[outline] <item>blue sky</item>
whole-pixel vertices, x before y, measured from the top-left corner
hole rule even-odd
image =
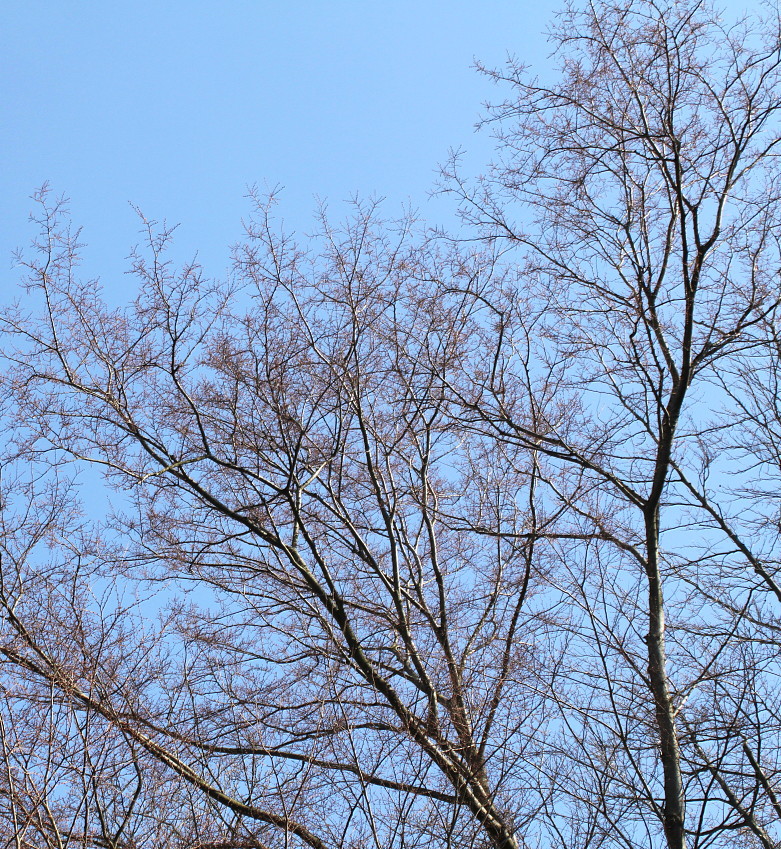
[[[100,274],[108,290],[122,290],[128,250],[137,238],[138,222],[129,204],[137,204],[147,216],[182,224],[176,242],[186,256],[197,250],[208,273],[220,276],[228,265],[228,245],[238,238],[248,184],[284,185],[281,210],[290,226],[305,232],[318,196],[338,215],[339,202],[354,193],[387,196],[391,213],[407,201],[427,216],[444,214],[442,205],[433,210],[427,196],[450,146],[467,148],[476,164],[490,157],[490,138],[472,131],[483,101],[500,93],[470,67],[475,57],[498,66],[510,51],[534,67],[544,67],[550,50],[542,34],[559,0],[397,0],[382,2],[351,0],[264,0],[99,2],[92,0],[6,0],[0,6],[0,84],[4,99],[0,136],[3,159],[0,181],[0,285],[7,295],[18,275],[10,269],[13,248],[27,244],[33,232],[27,221],[32,191],[48,179],[55,191],[70,196],[74,221],[84,226],[85,274]]]
[[[479,162],[490,154],[488,134],[473,135],[481,104],[497,90],[470,67],[475,56],[489,64],[501,64],[509,50],[535,64],[544,62],[548,47],[542,34],[555,2],[397,0],[393,2],[230,0],[223,2],[112,2],[5,0],[0,11],[0,56],[5,115],[0,136],[5,162],[0,179],[0,267],[6,292],[17,276],[11,269],[11,250],[28,242],[33,232],[27,221],[31,192],[48,179],[56,192],[69,195],[74,221],[84,226],[88,274],[100,273],[108,290],[122,285],[127,254],[139,227],[129,203],[137,204],[147,216],[182,223],[176,242],[189,254],[197,250],[209,273],[221,274],[228,263],[228,245],[238,237],[247,184],[284,185],[281,212],[294,229],[305,231],[318,195],[337,213],[340,201],[353,194],[387,196],[392,213],[408,201],[425,213],[437,168],[451,146],[467,148]]]

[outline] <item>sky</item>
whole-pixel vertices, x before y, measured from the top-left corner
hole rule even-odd
[[[0,177],[0,288],[10,291],[20,276],[12,268],[12,251],[27,244],[35,233],[28,220],[31,193],[47,180],[55,193],[69,196],[73,221],[83,227],[87,274],[100,274],[107,291],[126,288],[127,254],[138,238],[139,224],[133,204],[149,217],[180,225],[176,243],[189,255],[197,251],[209,275],[221,275],[229,264],[229,246],[241,235],[241,218],[248,213],[247,186],[282,186],[280,212],[290,228],[305,233],[319,198],[338,216],[342,201],[353,195],[386,197],[391,215],[408,203],[425,215],[434,209],[428,196],[450,147],[465,148],[478,163],[490,157],[489,133],[474,134],[482,102],[499,96],[495,87],[471,67],[476,57],[489,66],[502,65],[509,51],[533,64],[545,63],[549,48],[542,33],[556,4],[551,0],[533,2],[441,0],[370,2],[354,0],[266,0],[93,2],[89,0],[4,0],[0,5],[0,85],[4,101],[0,141],[4,164]]]
[[[510,52],[537,70],[549,65],[550,46],[543,35],[559,0],[374,0],[221,0],[157,0],[1,0],[0,5],[0,90],[4,106],[0,130],[0,302],[13,291],[19,276],[12,263],[13,249],[26,246],[35,233],[28,220],[31,193],[48,180],[54,192],[68,196],[74,222],[84,227],[85,276],[100,275],[107,292],[125,292],[128,253],[140,236],[135,204],[148,217],[180,225],[176,244],[188,258],[196,252],[210,277],[223,275],[229,264],[229,246],[240,237],[248,186],[284,187],[279,210],[289,228],[306,233],[319,198],[338,217],[342,202],[353,195],[386,197],[391,216],[407,204],[441,223],[450,208],[428,197],[450,148],[466,149],[476,170],[491,157],[490,134],[473,132],[484,102],[499,99],[502,92],[472,68],[475,59],[499,67]]]

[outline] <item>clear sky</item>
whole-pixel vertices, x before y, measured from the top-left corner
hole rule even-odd
[[[535,67],[544,65],[549,48],[542,33],[558,3],[553,0],[328,0],[162,0],[4,0],[0,5],[0,64],[3,118],[0,124],[0,288],[7,293],[18,276],[11,269],[11,250],[28,242],[33,232],[27,221],[31,192],[45,181],[70,197],[74,221],[84,226],[89,274],[100,273],[107,288],[122,286],[127,254],[139,227],[129,203],[137,204],[147,216],[182,223],[177,243],[189,255],[197,249],[208,273],[219,276],[228,264],[228,245],[239,237],[247,184],[284,185],[281,212],[297,230],[305,230],[317,196],[328,199],[334,212],[351,193],[387,196],[392,213],[408,200],[426,215],[427,193],[450,146],[463,147],[485,162],[491,151],[487,134],[473,135],[482,101],[499,95],[494,87],[470,67],[476,56],[489,65],[501,64],[509,51]]]
[[[284,185],[281,210],[297,230],[305,229],[317,195],[328,199],[334,211],[352,193],[387,196],[394,212],[407,200],[424,209],[440,163],[451,145],[489,154],[488,138],[475,139],[473,127],[483,101],[496,89],[470,67],[475,56],[490,64],[501,64],[508,51],[542,62],[548,49],[542,34],[554,3],[550,0],[529,3],[506,0],[385,0],[221,0],[156,0],[2,0],[0,13],[3,115],[0,141],[4,155],[0,187],[0,266],[4,289],[17,277],[10,269],[12,248],[27,243],[33,231],[26,222],[31,192],[46,180],[70,198],[74,220],[83,225],[90,273],[103,270],[107,287],[126,266],[124,260],[139,228],[128,202],[139,205],[147,216],[182,223],[177,242],[191,252],[197,248],[210,273],[220,274],[227,264],[227,246],[239,236],[247,184]]]

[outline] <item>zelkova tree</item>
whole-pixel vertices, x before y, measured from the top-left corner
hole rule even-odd
[[[371,228],[371,210],[360,211],[345,231],[325,230],[323,254],[312,259],[273,232],[265,209],[259,206],[229,285],[207,283],[193,267],[176,272],[164,259],[165,236],[150,231],[147,257],[135,261],[141,289],[132,307],[111,311],[97,299],[93,285],[74,284],[75,242],[58,229],[57,208],[44,208],[41,258],[29,261],[29,285],[43,292],[48,310],[42,321],[19,315],[6,319],[22,340],[9,386],[18,404],[17,454],[60,471],[69,457],[103,466],[108,485],[121,493],[120,510],[84,543],[66,523],[75,521],[60,504],[64,488],[35,493],[4,556],[5,660],[16,667],[11,704],[51,699],[56,716],[43,722],[54,741],[40,748],[40,767],[9,766],[49,785],[37,791],[53,813],[41,827],[9,788],[15,818],[57,846],[64,835],[97,845],[197,847],[478,845],[517,846],[516,829],[532,808],[516,787],[546,710],[533,670],[544,667],[534,635],[542,626],[524,611],[532,592],[532,548],[513,539],[529,521],[517,497],[531,485],[478,438],[464,443],[441,384],[466,344],[470,310],[460,295],[450,304],[433,272],[466,285],[492,268],[484,257],[438,256],[412,244],[404,226]],[[127,599],[131,586],[160,587],[168,611],[154,627]],[[73,798],[62,790],[89,754],[89,781]],[[63,763],[58,736],[60,712],[67,711],[73,756]],[[43,535],[56,542],[50,555],[36,554],[27,541]],[[91,748],[108,733],[115,738],[107,760]],[[495,532],[492,538],[472,528],[478,515]],[[110,617],[96,594],[116,595]],[[32,715],[32,736],[43,720]]]
[[[216,849],[415,847],[777,846],[781,840],[778,551],[781,406],[778,401],[779,175],[776,168],[781,50],[778,18],[726,27],[704,3],[597,5],[563,14],[553,35],[561,71],[554,82],[540,83],[515,66],[494,75],[511,93],[493,115],[499,129],[496,165],[473,184],[449,169],[445,186],[460,196],[466,222],[457,240],[423,234],[410,222],[386,222],[364,205],[340,228],[323,217],[321,233],[302,246],[277,229],[267,203],[257,202],[228,281],[208,281],[195,264],[176,268],[167,255],[171,233],[150,223],[132,263],[139,291],[127,307],[111,307],[77,275],[79,244],[59,204],[41,194],[40,239],[24,259],[27,293],[40,301],[5,311],[3,403],[0,678],[0,837],[6,846]],[[98,522],[94,502],[83,511],[71,475],[82,466],[100,471],[112,503]]]
[[[564,789],[578,809],[601,805],[613,838],[636,846],[638,822],[655,843],[648,817],[659,818],[668,847],[713,844],[738,829],[770,848],[778,842],[778,629],[781,598],[778,576],[778,433],[779,174],[778,167],[781,37],[778,18],[726,26],[706,3],[641,3],[576,6],[561,17],[554,31],[562,73],[554,84],[529,78],[521,66],[491,74],[512,92],[492,113],[500,149],[497,163],[477,187],[463,183],[454,162],[446,185],[461,197],[463,216],[488,239],[518,247],[521,282],[502,301],[486,302],[495,324],[484,336],[485,366],[448,385],[464,405],[465,426],[539,460],[549,502],[560,511],[553,530],[566,571],[567,629],[574,629],[563,676],[575,694],[562,703],[562,752],[577,744],[585,778]],[[589,694],[584,674],[596,683]],[[607,791],[589,798],[595,785]]]

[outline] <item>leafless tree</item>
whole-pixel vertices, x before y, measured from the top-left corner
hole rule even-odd
[[[567,11],[553,33],[560,65],[556,82],[539,82],[514,65],[494,76],[511,94],[492,114],[499,140],[497,165],[479,182],[462,179],[455,164],[445,174],[467,220],[459,240],[426,236],[410,221],[384,222],[373,205],[356,205],[352,218],[300,245],[275,226],[271,201],[257,199],[229,281],[208,281],[195,263],[177,268],[169,258],[170,231],[149,221],[131,267],[139,286],[132,304],[110,308],[93,282],[78,279],[79,242],[60,203],[40,194],[40,239],[22,261],[33,309],[22,304],[5,312],[2,584],[0,837],[5,845],[259,849],[275,847],[590,847],[778,845],[781,835],[778,564],[781,346],[778,339],[779,200],[776,158],[780,44],[778,19],[725,25],[705,3],[631,1]],[[100,469],[108,507],[80,506],[75,468]]]
[[[669,847],[711,845],[745,831],[765,847],[778,845],[778,795],[778,542],[777,469],[777,311],[779,295],[779,131],[781,35],[776,12],[760,23],[749,19],[727,26],[706,3],[608,2],[567,10],[552,33],[562,63],[555,83],[532,79],[517,64],[491,74],[512,92],[488,119],[496,125],[500,157],[484,179],[471,186],[449,167],[446,186],[461,197],[463,216],[488,241],[515,246],[524,283],[484,307],[498,318],[483,342],[484,353],[467,378],[453,385],[473,428],[524,454],[543,457],[547,497],[562,508],[555,534],[570,579],[560,588],[569,595],[576,662],[564,676],[577,695],[562,702],[564,754],[578,745],[585,778],[566,789],[577,811],[595,807],[615,841],[656,843],[653,820],[658,819]]]
[[[471,299],[443,297],[436,269],[451,282],[492,275],[492,258],[439,254],[412,239],[408,226],[372,223],[373,209],[360,209],[345,231],[324,229],[322,255],[313,260],[273,230],[265,208],[260,207],[237,257],[232,285],[208,283],[192,265],[177,272],[163,257],[169,234],[148,228],[147,254],[135,257],[141,292],[130,309],[110,310],[99,301],[93,285],[74,283],[75,241],[61,227],[56,206],[43,208],[41,253],[28,262],[29,284],[46,299],[44,319],[11,314],[6,323],[19,338],[9,385],[20,418],[15,450],[19,458],[60,469],[75,457],[104,467],[107,484],[123,496],[110,522],[87,540],[57,526],[67,512],[50,495],[40,532],[66,541],[54,547],[56,577],[49,579],[27,544],[7,557],[5,657],[29,689],[46,693],[78,728],[88,722],[116,738],[109,768],[127,773],[108,782],[114,788],[145,780],[147,762],[156,764],[150,790],[94,803],[81,831],[99,843],[167,780],[178,778],[171,809],[177,822],[187,804],[193,812],[176,845],[445,846],[517,846],[517,829],[536,811],[533,795],[517,791],[547,716],[536,678],[546,646],[536,644],[540,625],[526,609],[534,593],[533,544],[514,539],[534,521],[519,493],[532,505],[535,475],[493,456],[480,438],[464,443],[441,383],[466,346]],[[139,602],[126,599],[129,586],[147,587],[165,613],[158,627],[144,624]],[[99,792],[88,787],[64,814],[75,817]],[[83,595],[89,579],[92,593],[115,594],[114,612]],[[104,828],[105,808],[122,811]]]

